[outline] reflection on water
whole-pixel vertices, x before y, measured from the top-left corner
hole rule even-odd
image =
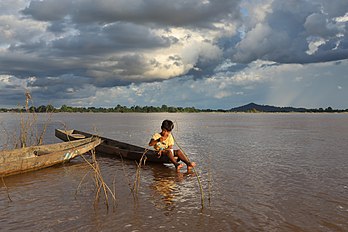
[[[159,194],[164,203],[165,208],[170,211],[173,210],[175,201],[175,197],[176,193],[178,190],[178,186],[176,182],[177,181],[175,177],[168,176],[154,175],[154,181],[151,187],[155,192],[155,194],[153,195]],[[161,208],[162,204],[155,203],[157,207]]]
[[[91,174],[81,184],[81,181],[90,168],[80,157],[67,164],[15,176],[4,178],[12,203],[8,200],[6,188],[0,183],[0,231],[152,231],[335,231],[348,231],[348,114],[145,114],[63,114],[53,114],[44,142],[49,143],[59,142],[54,136],[54,129],[63,127],[62,121],[69,128],[92,132],[96,129],[100,135],[146,147],[151,135],[156,132],[163,119],[171,119],[177,123],[173,132],[176,139],[193,161],[197,162],[197,169],[205,195],[205,208],[201,208],[200,190],[195,175],[183,173],[177,174],[173,165],[155,165],[147,164],[142,168],[140,187],[137,198],[133,198],[130,188],[135,177],[136,167],[135,162],[102,156],[98,158],[103,176],[108,185],[116,187],[117,207],[113,210],[107,210],[102,199],[94,206],[95,193],[96,189]],[[9,131],[16,125],[16,119],[10,114],[0,114],[0,122]],[[8,140],[6,136],[0,136],[0,144],[4,144]],[[210,205],[206,198],[211,195]],[[44,122],[40,115],[38,121]]]
[[[153,197],[160,196],[161,201],[155,200],[154,201],[155,206],[161,209],[165,209],[167,211],[172,211],[176,207],[175,203],[178,202],[182,203],[186,201],[186,197],[187,198],[191,196],[187,196],[188,190],[192,184],[192,177],[196,176],[193,172],[187,173],[182,172],[178,173],[172,168],[163,168],[159,169],[152,169],[153,181],[150,187],[154,192]]]

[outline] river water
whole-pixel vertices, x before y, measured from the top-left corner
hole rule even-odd
[[[197,174],[201,182],[204,196],[203,207],[200,188],[195,174],[185,173],[184,168],[178,175],[172,165],[154,165],[147,163],[140,171],[140,184],[137,194],[131,191],[137,170],[134,161],[123,161],[117,158],[97,156],[105,182],[116,193],[116,203],[109,198],[109,207],[106,206],[103,195],[95,202],[96,190],[91,169],[82,158],[78,158],[67,164],[19,175],[3,178],[7,188],[0,182],[0,231],[7,231],[348,231],[348,114],[222,114],[217,113],[179,114],[158,113],[154,114],[90,113],[59,113],[50,115],[40,114],[37,119],[38,127],[42,128],[46,123],[48,117],[50,121],[44,139],[45,143],[60,142],[54,135],[54,128],[72,128],[95,133],[122,141],[146,147],[152,134],[160,131],[161,120],[170,119],[176,123],[173,133],[177,142],[190,158],[197,163]],[[1,143],[3,149],[11,144],[20,120],[19,114],[1,113],[0,118]]]

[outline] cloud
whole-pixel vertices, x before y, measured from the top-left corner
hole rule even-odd
[[[306,18],[304,25],[304,26],[307,32],[312,36],[316,36],[324,38],[329,38],[336,35],[338,32],[339,34],[339,28],[332,23],[328,23],[328,19],[329,20],[327,16],[321,13],[314,13],[310,15]]]
[[[347,70],[348,61],[332,62],[313,64],[279,64],[259,60],[248,65],[242,71],[234,72],[220,72],[210,78],[196,79],[192,76],[186,76],[163,81],[135,83],[129,85],[109,87],[98,87],[90,80],[79,77],[63,76],[56,78],[36,78],[32,77],[24,80],[9,76],[0,76],[0,82],[1,94],[0,105],[12,104],[16,105],[22,103],[24,98],[24,89],[29,89],[32,93],[35,105],[47,104],[49,103],[59,107],[64,104],[76,106],[95,106],[114,107],[118,104],[125,105],[152,105],[161,106],[162,104],[180,106],[194,106],[200,108],[221,108],[226,109],[252,102],[282,106],[311,107],[315,108],[322,107],[346,108],[345,100],[348,96],[347,91],[341,91],[348,86],[348,80],[344,77]],[[229,65],[222,70],[230,69]]]
[[[39,40],[41,36],[41,33],[44,33],[46,28],[46,24],[41,22],[35,22],[31,20],[21,19],[14,15],[0,15],[0,41],[2,45],[13,46],[14,42],[23,44],[29,42]]]
[[[140,81],[152,81],[171,78],[186,74],[198,64],[204,65],[217,59],[221,59],[221,51],[214,41],[221,31],[224,35],[229,30],[234,30],[233,22],[227,22],[229,18],[238,16],[239,12],[233,8],[239,1],[212,1],[203,3],[199,1],[168,3],[153,1],[148,1],[145,6],[143,1],[134,1],[130,4],[124,1],[102,1],[97,3],[93,1],[66,1],[60,2],[48,0],[44,1],[30,1],[25,8],[21,11],[26,17],[19,18],[13,15],[7,15],[2,17],[13,17],[27,29],[23,37],[17,34],[6,41],[2,39],[1,44],[8,47],[0,55],[2,61],[1,68],[3,74],[12,74],[22,78],[29,74],[38,77],[66,75],[83,76],[96,79],[97,86],[115,85],[122,85]],[[182,15],[191,13],[189,18],[178,15],[179,10]],[[181,27],[172,26],[181,23],[186,24]],[[229,14],[224,14],[228,9],[233,11]],[[25,35],[29,35],[31,39],[27,40]],[[14,66],[15,61],[20,68]],[[171,58],[176,56],[176,62]],[[136,62],[130,65],[132,59]],[[198,28],[192,30],[193,25]],[[180,22],[174,20],[185,20]]]
[[[345,45],[347,42],[347,35],[346,22],[336,20],[336,17],[341,17],[345,15],[348,7],[346,3],[342,4],[335,1],[333,5],[341,6],[345,11],[340,10],[341,14],[334,13],[332,9],[326,2],[290,1],[285,2],[277,0],[265,4],[265,6],[255,10],[254,6],[252,5],[255,1],[245,5],[249,12],[243,39],[238,42],[235,50],[232,51],[233,61],[247,63],[257,59],[261,59],[273,61],[281,63],[310,63],[321,62],[344,59],[348,59],[348,51]],[[313,44],[319,41],[323,42],[313,50]],[[308,50],[312,52],[305,52]]]
[[[68,14],[74,6],[73,1],[69,0],[63,0],[57,1],[51,0],[48,0],[44,1],[30,1],[30,2],[29,6],[25,8],[22,12],[24,15],[29,15],[33,17],[35,19],[41,21],[54,21],[62,19],[66,16],[68,15]]]
[[[37,20],[46,21],[53,21],[60,20],[66,17],[70,17],[74,23],[108,23],[120,21],[126,21],[141,24],[151,23],[169,26],[188,26],[192,25],[196,26],[209,27],[216,22],[225,21],[227,17],[233,19],[239,17],[238,5],[240,1],[232,0],[215,0],[205,1],[197,0],[187,1],[183,0],[171,1],[147,0],[148,1],[134,0],[129,1],[121,0],[102,0],[98,1],[88,0],[77,0],[73,1],[69,0],[60,1],[50,0],[44,1],[31,1],[29,6],[22,11],[25,15],[29,15]]]
[[[315,97],[315,92],[304,88],[312,81],[316,83],[317,88],[331,96],[326,98],[341,105],[346,104],[336,96],[342,96],[346,86],[345,76],[348,70],[344,65],[348,57],[347,21],[348,3],[337,0],[329,2],[325,0],[314,1],[296,0],[285,1],[277,0],[190,0],[167,1],[151,0],[102,0],[98,1],[86,0],[45,0],[41,1],[27,0],[0,1],[0,90],[1,94],[0,105],[18,104],[16,98],[26,89],[31,90],[41,104],[48,100],[55,104],[93,105],[106,105],[110,106],[119,102],[125,104],[159,104],[191,106],[213,108],[234,106],[251,101],[262,103],[287,104],[304,104],[309,105],[320,104]],[[322,90],[330,78],[335,82],[335,87]],[[316,69],[321,72],[319,77],[313,79]],[[337,75],[326,75],[326,70]],[[294,86],[288,91],[285,86]],[[330,102],[323,98],[321,102]],[[310,99],[304,102],[303,97]]]

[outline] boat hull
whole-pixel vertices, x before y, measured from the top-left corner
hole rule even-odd
[[[0,177],[8,176],[22,173],[36,170],[52,166],[58,164],[66,162],[95,148],[95,147],[101,143],[101,139],[96,137],[91,137],[78,141],[73,141],[47,145],[35,146],[24,148],[4,151],[0,151]]]
[[[123,158],[121,159],[126,159],[140,161],[142,157],[145,158],[146,156],[146,162],[159,163],[171,163],[168,157],[164,156],[158,157],[158,153],[156,151],[133,145],[104,137],[99,137],[103,140],[100,145],[96,147],[97,154],[103,154]],[[93,135],[89,133],[76,130],[65,130],[55,129],[55,136],[60,139],[64,141],[71,141],[86,138],[93,136]]]

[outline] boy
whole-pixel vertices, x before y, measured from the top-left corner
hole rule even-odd
[[[149,143],[149,146],[153,146],[156,151],[158,151],[160,157],[162,155],[167,155],[171,161],[175,166],[177,172],[179,172],[183,166],[184,165],[177,162],[181,160],[187,165],[187,169],[188,173],[196,164],[194,162],[190,162],[187,157],[183,154],[181,150],[173,150],[174,140],[173,135],[172,137],[171,132],[174,127],[174,125],[172,121],[168,120],[164,120],[162,123],[161,129],[162,129],[161,133],[155,133],[152,137]],[[178,161],[175,158],[176,157],[178,157]]]

